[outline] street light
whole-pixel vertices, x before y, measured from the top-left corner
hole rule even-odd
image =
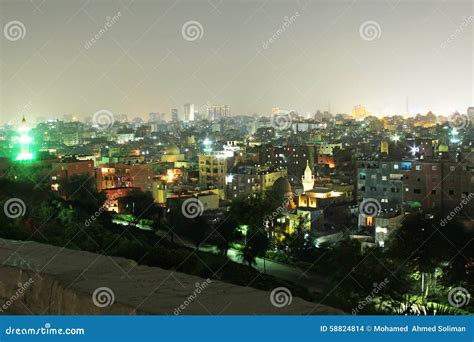
[[[247,243],[247,237],[248,229],[248,225],[240,225],[237,230],[241,232],[245,239],[244,242],[245,246]]]
[[[420,148],[415,145],[414,144],[411,148],[410,146],[410,151],[412,155],[413,156],[415,156],[418,152],[419,154]]]
[[[396,134],[392,136],[391,139],[392,141],[396,142],[400,141],[400,136]]]

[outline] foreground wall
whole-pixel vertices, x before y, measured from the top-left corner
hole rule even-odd
[[[0,238],[0,314],[89,314],[133,314],[161,314],[166,315],[189,314],[214,315],[247,314],[342,314],[341,311],[295,298],[283,290],[273,293],[230,284],[214,280],[208,280],[185,274],[153,267],[139,266],[132,260],[66,249],[38,243],[6,240]]]

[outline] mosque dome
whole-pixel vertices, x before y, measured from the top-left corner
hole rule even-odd
[[[290,183],[287,178],[283,177],[281,177],[277,179],[273,185],[273,190],[274,190],[278,193],[284,195],[290,193],[292,193],[292,189]]]
[[[180,154],[180,150],[176,144],[170,144],[165,148],[164,153],[168,155],[176,155]]]

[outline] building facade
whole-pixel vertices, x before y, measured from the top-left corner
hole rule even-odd
[[[394,161],[357,161],[357,198],[359,202],[365,199],[374,199],[379,202],[382,210],[399,210],[404,207],[421,208],[427,212],[434,211],[449,212],[459,205],[469,194],[474,192],[474,164],[468,158],[458,162],[454,161],[423,161],[419,160],[411,161],[404,161],[400,160]],[[463,209],[464,213],[474,212],[474,201],[470,201]]]
[[[274,170],[266,168],[264,169],[253,166],[242,166],[231,170],[226,178],[226,197],[228,200],[232,200],[240,196],[268,190],[271,189],[276,180],[282,177],[287,177],[287,171],[285,168]]]
[[[207,115],[209,120],[212,121],[217,120],[224,117],[229,117],[230,115],[230,106],[226,105],[208,105],[207,108]]]
[[[195,117],[194,104],[188,103],[184,105],[184,120],[187,121],[194,121]]]

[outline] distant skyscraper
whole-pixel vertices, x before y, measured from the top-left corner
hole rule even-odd
[[[171,112],[171,118],[172,122],[178,122],[179,120],[178,113],[178,109],[172,109]]]
[[[117,114],[115,117],[115,121],[122,123],[124,123],[128,122],[128,116],[125,114]]]
[[[215,120],[219,119],[223,117],[227,117],[230,116],[230,106],[226,105],[209,105],[207,108],[208,115],[208,119],[212,121]]]
[[[352,117],[356,119],[359,119],[369,115],[369,114],[367,111],[365,106],[361,105],[357,105],[353,107],[352,112]]]
[[[468,107],[467,110],[467,115],[471,117],[474,117],[474,107]]]
[[[188,103],[184,105],[184,120],[187,121],[194,121],[195,117],[194,116],[194,104],[192,104]]]
[[[163,115],[162,113],[152,112],[153,113],[149,113],[149,122],[153,123],[156,122],[163,120]]]

